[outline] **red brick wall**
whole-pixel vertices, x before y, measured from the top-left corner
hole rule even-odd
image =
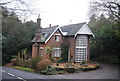
[[[43,58],[48,58],[49,57],[47,53],[46,52],[46,47],[51,47],[60,48],[61,44],[64,43],[68,45],[71,53],[70,53],[72,57],[73,55],[73,61],[75,58],[75,53],[76,45],[76,41],[73,36],[69,37],[63,37],[61,33],[60,32],[60,31],[54,33],[57,34],[61,34],[60,37],[60,41],[55,41],[55,35],[54,35],[48,40],[46,44],[43,43],[39,44],[39,54],[42,54]],[[88,35],[88,45],[87,50],[88,48],[87,53],[88,54],[87,58],[88,62],[90,59],[90,46],[89,42],[90,44],[89,38],[90,38]],[[35,48],[33,43],[32,46],[32,57],[35,57]],[[40,49],[42,46],[43,49],[42,50]],[[63,41],[63,39],[64,39],[64,40]]]
[[[56,32],[55,33],[46,44],[46,48],[47,46],[50,47],[48,46],[60,47],[61,43],[62,45],[63,39],[62,41],[63,37],[61,33],[60,32],[60,31]],[[55,41],[55,34],[61,34],[60,37],[60,41]]]
[[[34,42],[32,45],[32,57],[35,57],[35,51]]]
[[[49,57],[47,53],[46,52],[46,47],[53,47],[57,48],[55,47],[59,48],[60,48],[60,47],[63,42],[63,36],[62,35],[59,30],[57,31],[56,31],[52,37],[48,40],[46,44],[44,43],[40,43],[39,46],[39,54],[42,54],[43,58],[48,58]],[[33,43],[32,46],[32,57],[35,57],[35,48]],[[61,35],[58,36],[60,37],[59,41],[55,41],[55,34],[61,34]],[[42,46],[43,50],[40,49]]]
[[[88,48],[87,53],[87,61],[90,61],[90,36],[88,36],[88,45],[87,50]]]
[[[70,56],[72,56],[74,61],[75,51],[76,45],[76,41],[73,36],[70,37],[65,37],[64,39],[64,43],[68,45],[70,50]]]

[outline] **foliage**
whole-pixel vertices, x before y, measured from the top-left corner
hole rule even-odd
[[[117,65],[118,61],[118,58],[119,50],[118,50],[120,45],[119,40],[120,42],[120,36],[119,38],[120,34],[120,33],[119,29],[120,31],[119,25],[120,27],[120,22],[115,23],[117,24],[111,24],[104,26],[100,29],[96,30],[95,33],[96,38],[91,41],[91,58],[95,60],[99,60],[111,63],[116,63]]]
[[[93,29],[93,32],[98,30],[102,28],[104,26],[109,25],[107,24],[112,24],[114,22],[112,22],[110,17],[106,18],[102,13],[99,18],[96,18],[96,15],[94,13],[90,18],[90,20],[88,24],[91,29],[92,31]]]
[[[74,68],[66,68],[66,71],[69,73],[74,73],[76,69]]]
[[[51,60],[47,59],[40,61],[37,66],[37,71],[41,71],[45,69],[47,69],[45,68],[51,64]]]
[[[59,58],[59,59],[55,61],[57,66],[60,66],[58,65],[62,62],[62,58]]]
[[[40,61],[41,63],[42,58],[39,56],[35,56],[37,57],[32,58],[31,62],[32,64],[32,69],[37,69],[37,66]]]
[[[53,49],[52,47],[46,47],[46,53],[50,56],[49,58],[51,61],[52,57]]]
[[[80,70],[85,71],[95,70],[99,68],[100,66],[98,63],[94,63],[97,65],[93,66],[89,66],[80,68]]]
[[[30,60],[24,60],[17,57],[15,62],[14,63],[15,66],[25,67],[32,68],[32,65]]]
[[[61,44],[61,53],[62,61],[67,62],[68,60],[68,53],[69,47],[65,44]]]
[[[82,60],[82,63],[81,61],[80,65],[87,66],[87,61],[86,60]]]
[[[76,67],[70,63],[66,63],[68,64],[65,64],[65,70],[69,73],[74,73],[76,69]]]
[[[13,68],[26,71],[29,72],[33,72],[33,69],[29,68],[22,67],[16,66],[12,66]]]
[[[11,56],[19,54],[17,53],[21,51],[26,48],[27,48],[28,53],[26,54],[30,54],[31,48],[31,41],[33,38],[35,30],[35,23],[33,21],[29,21],[25,23],[22,23],[18,18],[14,12],[12,12],[12,13],[7,10],[8,9],[3,9],[3,12],[1,13],[5,13],[1,16],[3,16],[2,24],[3,28],[2,37],[3,37],[2,42],[2,58],[3,56],[2,60],[3,64],[8,63],[6,62],[10,62],[11,58]]]
[[[49,75],[53,75],[57,74],[57,71],[55,70],[56,69],[51,66],[48,66],[47,68],[41,71],[42,74]]]

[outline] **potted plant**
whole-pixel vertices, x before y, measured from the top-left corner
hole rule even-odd
[[[72,64],[67,64],[66,63],[65,68],[68,73],[74,73],[76,69],[75,68]]]
[[[84,60],[79,64],[86,67],[88,66],[86,65],[88,65],[86,60]]]

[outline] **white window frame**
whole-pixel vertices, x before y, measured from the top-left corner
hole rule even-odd
[[[60,41],[60,35],[56,34],[55,35],[55,40],[56,42]]]
[[[53,48],[53,57],[60,57],[61,55],[61,48]]]
[[[78,35],[76,38],[76,50],[75,61],[77,62],[81,62],[83,60],[87,60],[87,49],[88,43],[88,39],[87,35]]]

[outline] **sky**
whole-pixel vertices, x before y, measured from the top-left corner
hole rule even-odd
[[[41,10],[38,12],[37,12],[29,17],[28,20],[33,20],[35,23],[38,16],[39,13],[40,15],[41,20],[42,18],[41,22],[41,26],[44,28],[49,26],[50,23],[52,26],[57,25],[62,26],[66,25],[80,23],[89,21],[88,20],[88,13],[89,5],[88,7],[89,3],[89,0],[38,0],[38,1],[35,5],[36,9],[37,8]]]
[[[28,3],[29,4],[31,5],[29,6],[31,9],[34,8],[39,10],[37,12],[36,10],[26,18],[27,21],[32,20],[35,22],[37,21],[38,15],[39,14],[40,14],[41,22],[41,26],[44,28],[49,26],[50,23],[52,26],[57,25],[62,26],[72,24],[80,23],[84,22],[88,22],[89,4],[90,0],[22,0]],[[15,2],[11,4],[7,7],[10,8],[18,6],[16,7],[20,8],[19,7],[24,9],[25,8],[22,4],[20,7],[20,4]],[[12,0],[1,0],[4,2],[10,1]],[[21,15],[20,15],[21,17],[23,16]]]

